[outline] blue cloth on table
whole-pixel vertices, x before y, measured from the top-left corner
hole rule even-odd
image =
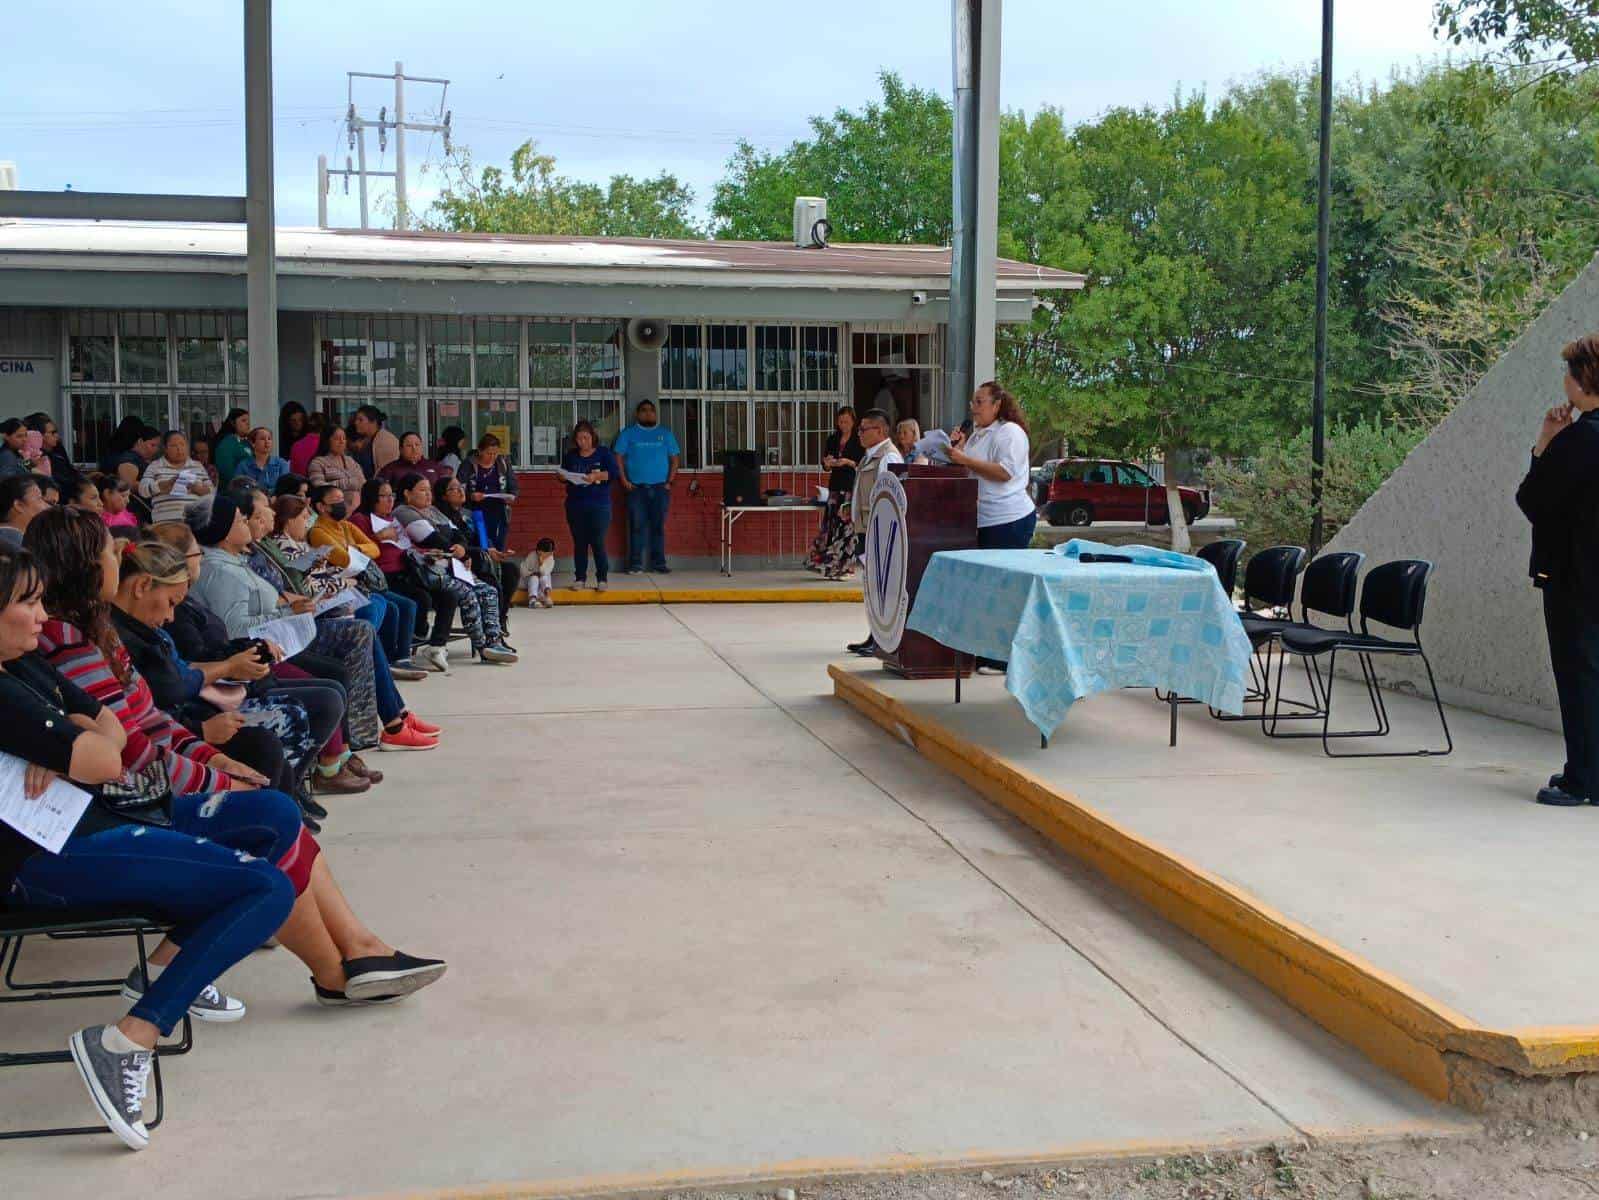
[[[1006,686],[1038,729],[1047,736],[1061,723],[1073,702],[1096,692],[1123,687],[1160,687],[1234,714],[1241,713],[1251,647],[1237,614],[1208,563],[1193,558],[1180,571],[1137,563],[1080,563],[1075,556],[1034,550],[977,550],[934,553],[921,580],[907,627],[964,653],[1008,662]],[[1079,552],[1171,554],[1148,547],[1101,547],[1078,541]]]
[[[1166,549],[1141,544],[1115,545],[1100,543],[1085,539],[1074,538],[1053,547],[1052,553],[1071,559],[1078,559],[1084,553],[1099,555],[1111,554],[1131,559],[1134,564],[1201,572],[1214,570],[1209,563],[1194,556]]]

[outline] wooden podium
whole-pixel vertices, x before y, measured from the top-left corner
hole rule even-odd
[[[939,551],[976,549],[977,482],[963,467],[891,464],[886,469],[899,476],[905,492],[907,537],[906,589],[913,613],[918,586],[931,555]],[[917,632],[906,629],[896,651],[879,655],[888,669],[905,678],[954,678],[957,670],[957,653]],[[959,673],[970,675],[972,659],[967,655]]]

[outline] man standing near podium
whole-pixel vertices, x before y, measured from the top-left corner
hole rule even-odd
[[[850,503],[850,514],[857,558],[863,554],[864,540],[870,516],[871,495],[881,471],[888,463],[903,463],[903,458],[890,437],[891,423],[888,413],[881,409],[875,408],[866,411],[860,418],[858,434],[864,453],[858,469]],[[875,650],[872,636],[869,631],[864,640],[846,646],[850,652],[867,657],[874,656]]]

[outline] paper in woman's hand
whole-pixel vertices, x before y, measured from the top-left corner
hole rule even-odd
[[[26,797],[25,780],[28,764],[24,759],[0,752],[0,822],[11,827],[52,854],[59,852],[91,801],[89,793],[60,778],[54,779],[38,797]]]
[[[589,486],[591,482],[587,475],[572,472],[560,467],[556,472],[562,480],[569,484],[576,486]]]

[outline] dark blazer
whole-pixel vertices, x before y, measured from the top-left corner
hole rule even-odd
[[[1516,494],[1516,502],[1532,525],[1532,549],[1529,571],[1535,586],[1568,592],[1599,621],[1599,410],[1586,413],[1552,440],[1541,456],[1535,456]]]

